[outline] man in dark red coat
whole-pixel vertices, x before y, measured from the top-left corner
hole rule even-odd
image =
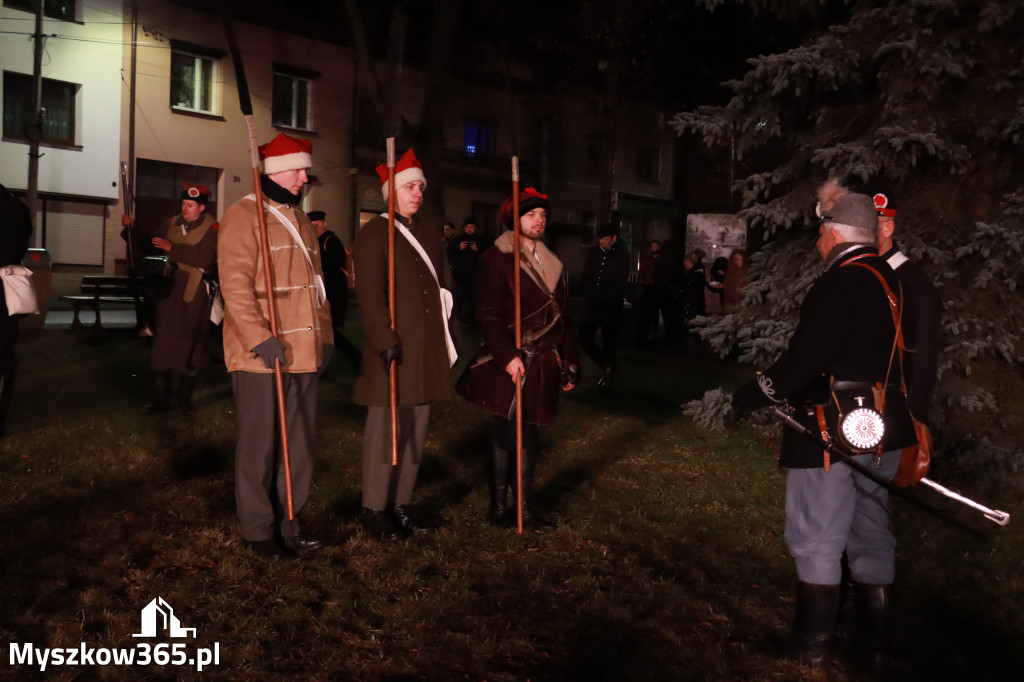
[[[520,303],[522,326],[522,348],[517,348],[515,337],[514,235],[507,230],[480,256],[475,283],[475,317],[483,346],[459,382],[459,393],[494,416],[492,427],[492,452],[488,462],[488,481],[491,498],[488,521],[502,527],[512,527],[517,522],[517,509],[509,504],[509,494],[515,483],[515,384],[522,380],[523,462],[523,525],[538,531],[556,527],[533,511],[531,496],[542,427],[551,423],[556,415],[560,392],[571,390],[577,382],[580,359],[575,337],[566,318],[566,292],[562,263],[542,242],[547,219],[548,197],[529,187],[520,194],[521,240],[520,263]],[[511,228],[514,207],[511,197],[502,204],[502,222]]]

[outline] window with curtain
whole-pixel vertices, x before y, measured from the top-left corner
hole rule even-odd
[[[211,114],[216,114],[214,92],[215,70],[216,61],[208,57],[172,49],[171,58],[171,82],[170,101],[172,109]]]

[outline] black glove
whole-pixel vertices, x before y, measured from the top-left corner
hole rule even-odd
[[[402,361],[402,355],[400,345],[393,345],[380,353],[380,357],[382,358],[385,373],[390,373],[391,363],[395,362],[400,365]]]
[[[253,353],[262,360],[267,369],[274,369],[275,365],[275,359],[279,361],[282,368],[285,364],[285,345],[275,337],[272,336],[252,349]]]

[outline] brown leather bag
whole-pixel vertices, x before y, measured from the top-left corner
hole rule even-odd
[[[897,472],[891,482],[900,487],[906,487],[916,483],[926,476],[930,466],[932,446],[932,440],[928,426],[914,418],[913,423],[918,443],[902,449],[900,464]]]

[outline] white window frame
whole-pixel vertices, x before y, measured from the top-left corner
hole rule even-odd
[[[183,50],[173,49],[172,55],[170,80],[171,84],[171,91],[168,95],[173,99],[173,85],[175,80],[174,65],[174,56],[185,56],[194,59],[195,66],[193,78],[193,99],[192,106],[183,105],[172,101],[171,106],[172,110],[211,115],[217,115],[219,111],[218,64],[219,60]],[[203,65],[208,65],[210,77],[210,101],[208,110],[200,108],[201,96],[203,81]]]
[[[299,76],[274,69],[273,76],[274,82],[272,86],[273,97],[278,93],[276,80],[280,78],[290,81],[291,86],[290,107],[290,122],[284,122],[275,120],[271,123],[277,127],[282,127],[305,131],[313,130],[312,121],[312,99],[313,79]],[[301,94],[300,86],[303,82],[306,86],[305,101],[305,121],[299,121],[299,105]],[[277,108],[272,100],[272,112]]]

